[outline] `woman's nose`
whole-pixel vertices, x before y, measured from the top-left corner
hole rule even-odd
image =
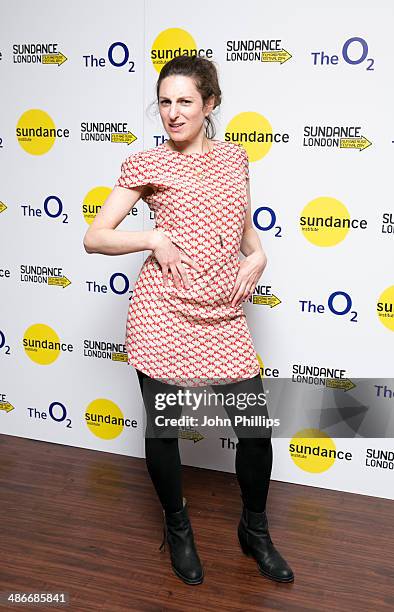
[[[177,106],[173,105],[174,106],[171,106],[169,111],[169,115],[171,119],[174,119],[178,116],[179,112]]]

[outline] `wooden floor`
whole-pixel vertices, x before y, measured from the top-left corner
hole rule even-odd
[[[389,500],[271,481],[267,509],[271,538],[296,573],[293,584],[276,583],[260,575],[255,560],[242,554],[237,538],[237,526],[242,505],[236,475],[183,466],[183,482],[196,542],[205,572],[203,585],[187,586],[175,576],[171,568],[168,547],[164,553],[159,551],[162,535],[162,513],[143,460],[10,436],[0,435],[0,495],[1,508],[0,569],[0,591],[43,592],[47,591],[68,592],[71,604],[63,609],[79,612],[104,610],[108,612],[176,610],[231,611],[277,611],[294,612],[357,611],[380,612],[394,610],[394,576],[393,503]],[[22,610],[53,609],[32,606],[17,608]],[[0,610],[16,610],[16,606],[0,606]]]

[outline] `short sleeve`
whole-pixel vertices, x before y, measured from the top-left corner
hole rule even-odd
[[[125,159],[121,164],[120,175],[117,180],[115,186],[125,187],[126,188],[132,188],[150,184],[149,170],[137,154],[133,154]]]
[[[249,160],[247,152],[244,147],[240,144],[241,158],[242,156],[241,162],[243,170],[244,170],[246,179],[249,180]]]

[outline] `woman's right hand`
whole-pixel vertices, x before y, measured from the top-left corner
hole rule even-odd
[[[186,289],[190,289],[190,284],[185,269],[182,264],[183,261],[199,272],[203,271],[199,264],[179,249],[176,246],[166,234],[156,229],[153,230],[154,240],[152,252],[160,265],[162,271],[164,286],[168,286],[168,272],[171,271],[174,283],[177,289],[182,289],[181,278]]]

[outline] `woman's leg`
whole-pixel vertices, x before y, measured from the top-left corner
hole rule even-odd
[[[213,389],[217,393],[223,392],[224,398],[228,392],[238,396],[242,403],[234,402],[228,405],[224,401],[223,406],[231,420],[234,431],[239,439],[236,445],[235,467],[237,479],[242,493],[243,502],[248,509],[255,512],[261,512],[265,510],[272,468],[273,456],[271,439],[272,429],[259,425],[253,426],[235,425],[234,416],[241,415],[248,419],[259,416],[269,418],[266,405],[253,405],[253,400],[249,405],[244,396],[249,393],[254,395],[265,393],[259,373],[256,377],[238,382],[221,385],[214,385]],[[242,409],[238,409],[237,406],[248,404]]]
[[[216,394],[223,393],[220,397],[223,406],[229,417],[233,428],[238,438],[236,457],[236,473],[242,493],[243,506],[238,528],[238,537],[241,548],[246,555],[251,555],[257,562],[260,572],[271,579],[281,582],[290,582],[294,580],[294,572],[273,544],[268,528],[268,523],[265,509],[270,480],[272,464],[272,449],[271,442],[272,428],[267,418],[269,418],[262,381],[259,374],[254,377],[239,382],[212,386]],[[241,414],[243,418],[237,419]]]
[[[256,512],[261,512],[265,510],[269,487],[272,467],[272,448],[271,439],[257,438],[240,438],[236,446],[235,468],[238,481],[242,494],[245,505],[249,510]]]
[[[154,427],[151,427],[154,417],[158,414],[155,408],[153,400],[153,396],[149,391],[147,385],[154,385],[154,381],[146,374],[136,369],[142,394],[148,422],[145,434],[145,452],[147,469],[162,506],[168,513],[177,512],[183,508],[182,482],[182,471],[178,441],[178,437],[158,437]]]
[[[204,574],[202,565],[195,546],[193,530],[188,514],[188,508],[182,495],[181,466],[178,443],[178,427],[171,426],[166,427],[154,421],[159,413],[166,417],[179,419],[183,408],[177,404],[173,406],[164,401],[167,393],[176,392],[177,388],[172,385],[164,384],[137,370],[140,385],[147,417],[147,425],[145,433],[145,446],[147,467],[153,483],[163,508],[163,541],[159,549],[164,551],[166,540],[170,548],[171,564],[176,575],[186,583],[195,585],[203,582]],[[164,407],[164,413],[160,411]]]

